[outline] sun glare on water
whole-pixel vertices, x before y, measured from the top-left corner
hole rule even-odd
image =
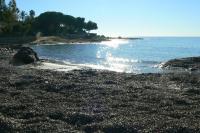
[[[100,47],[96,54],[96,58],[102,60],[100,59],[104,59],[97,64],[99,70],[100,69],[104,69],[119,72],[133,72],[130,70],[133,70],[133,64],[137,63],[139,61],[132,59],[131,59],[120,57],[113,55],[112,50],[114,50],[118,49],[120,45],[125,45],[129,43],[129,41],[124,39],[113,39],[109,41],[106,41],[99,44],[104,46],[105,47]]]
[[[120,45],[127,44],[129,41],[125,39],[113,39],[109,41],[104,41],[99,44],[104,45],[105,45],[109,47],[116,48],[120,47],[118,46]]]

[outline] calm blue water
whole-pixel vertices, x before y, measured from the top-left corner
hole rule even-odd
[[[98,43],[78,44],[54,45],[41,45],[33,46],[33,49],[38,53],[41,58],[57,60],[63,62],[67,65],[71,64],[76,65],[82,67],[87,67],[95,69],[102,69],[120,72],[135,73],[151,73],[158,72],[162,71],[159,66],[161,63],[171,59],[178,58],[194,56],[200,56],[200,38],[168,38],[160,38],[145,38],[141,40],[118,40],[118,39],[107,42]]]

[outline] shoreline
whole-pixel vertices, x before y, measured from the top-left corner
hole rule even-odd
[[[100,42],[105,41],[109,41],[109,39],[107,38],[93,38],[89,39],[85,38],[77,38],[73,39],[65,38],[57,36],[48,36],[44,37],[38,37],[40,38],[32,37],[4,37],[0,38],[0,47],[4,47],[3,46],[7,47],[11,47],[16,48],[14,47],[29,46],[33,45],[48,44],[76,44],[76,43],[80,44],[87,43]]]
[[[30,43],[31,44],[74,44],[78,43],[80,44],[85,43],[100,42],[105,41],[109,41],[109,39],[104,39],[106,38],[102,39],[94,39],[96,38],[92,39],[85,39],[81,38],[73,39],[66,39],[61,37],[53,36],[50,36],[46,37],[41,37],[37,39],[37,40]]]
[[[39,132],[85,132],[87,133],[100,131],[105,133],[110,132],[170,132],[200,132],[200,116],[199,112],[200,108],[200,78],[199,73],[193,72],[159,74],[138,74],[138,75],[105,71],[85,70],[76,70],[65,73],[48,70],[40,70],[32,68],[33,64],[17,67],[9,64],[9,60],[12,56],[15,50],[6,50],[0,50],[0,100],[0,130],[6,132],[22,132],[26,131]]]

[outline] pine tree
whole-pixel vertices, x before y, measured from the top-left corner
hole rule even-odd
[[[34,10],[30,10],[29,15],[31,19],[34,19],[35,15],[35,11]]]
[[[8,7],[12,15],[13,19],[13,20],[17,21],[18,19],[19,9],[17,7],[16,1],[15,0],[11,0],[8,5]]]
[[[26,15],[27,15],[25,11],[21,11],[20,16],[22,22],[26,21],[25,20]]]
[[[4,15],[3,15],[6,8],[5,0],[0,0],[0,23],[3,21]],[[0,26],[1,26],[1,25],[0,24]]]
[[[13,12],[15,12],[17,8],[16,5],[16,1],[15,0],[11,0],[9,3],[9,9]]]
[[[6,7],[5,0],[0,0],[0,12],[3,12],[4,11]]]

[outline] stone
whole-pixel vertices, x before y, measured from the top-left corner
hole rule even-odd
[[[23,65],[33,63],[39,61],[39,59],[36,52],[32,49],[28,47],[22,47],[13,57],[11,63],[14,65]]]

